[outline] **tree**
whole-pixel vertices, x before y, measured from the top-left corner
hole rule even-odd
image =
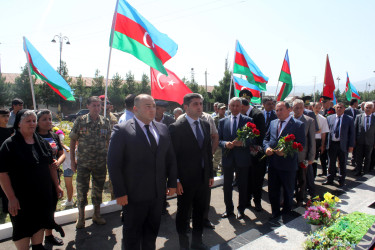
[[[134,76],[130,70],[126,75],[125,78],[125,82],[127,83],[123,85],[123,92],[126,94],[124,95],[131,94],[136,94],[136,89]]]
[[[0,74],[0,106],[2,106],[9,105],[10,101],[11,91],[11,87],[9,83],[6,83],[6,78],[2,76],[1,72]]]
[[[24,103],[25,108],[32,108],[33,103],[30,85],[30,80],[27,65],[26,63],[25,66],[21,68],[21,72],[22,71],[20,76],[16,77],[15,82],[14,89],[14,93],[15,97],[22,99]],[[35,89],[35,79],[36,78],[32,77],[33,79],[34,87]],[[39,99],[36,95],[36,101],[38,104]]]
[[[150,80],[148,76],[146,74],[142,74],[142,79],[140,84],[138,84],[137,94],[151,94]]]
[[[69,77],[67,65],[65,61],[61,61],[61,73],[60,71],[60,67],[57,68],[57,73],[58,71],[60,75],[64,78],[66,82],[70,85],[72,81],[72,79],[73,78]]]
[[[212,92],[213,100],[216,102],[227,103],[228,101],[228,95],[230,87],[231,81],[231,72],[227,70],[224,72],[224,76],[223,79],[219,81],[219,86],[215,86],[213,91]],[[231,92],[229,97],[233,97],[233,92]]]
[[[100,71],[97,69],[96,68],[95,76],[92,81],[91,96],[98,96],[103,95],[105,90],[104,87],[104,76],[102,76],[100,75]]]
[[[118,73],[116,73],[113,77],[111,81],[111,83],[108,89],[108,97],[114,107],[114,110],[123,110],[124,106],[124,103],[125,95],[122,91],[122,86],[124,81]]]

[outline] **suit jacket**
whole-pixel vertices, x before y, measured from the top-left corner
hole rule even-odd
[[[272,110],[270,114],[270,119],[265,122],[266,128],[266,134],[268,130],[270,125],[270,122],[278,118],[277,117],[277,116],[274,110]],[[263,115],[265,116],[264,120],[265,118],[266,120],[266,114],[263,113]]]
[[[167,115],[164,114],[163,117],[162,123],[166,125],[168,127],[170,127],[168,126],[176,121],[171,117]]]
[[[344,114],[345,114],[349,116],[353,117],[353,119],[355,119],[357,115],[361,114],[361,111],[358,109],[354,109],[354,117],[353,115],[351,107],[349,107],[345,109]]]
[[[365,131],[365,119],[366,115],[367,114],[363,113],[361,114],[356,116],[354,124],[355,130],[355,138],[356,144],[364,145],[368,145],[369,147],[373,147],[375,142],[375,117],[372,113],[370,116],[371,120],[370,128]]]
[[[166,181],[168,187],[175,188],[177,185],[177,171],[176,160],[171,140],[166,125],[153,121],[159,134],[159,141],[156,154],[152,152],[151,147],[144,132],[134,118],[114,126],[109,146],[107,160],[109,173],[112,183],[115,197],[121,197],[128,194],[128,202],[134,202],[149,201],[156,198],[164,198],[166,190]]]
[[[303,151],[298,153],[298,162],[301,162],[305,160],[312,161],[314,161],[315,157],[316,146],[314,145],[316,144],[315,139],[315,127],[314,120],[306,115],[302,115],[300,121],[304,123],[305,127],[305,146],[303,149]]]
[[[266,132],[266,128],[265,119],[263,113],[258,109],[254,107],[253,107],[249,114],[249,117],[253,119],[254,123],[259,131],[260,131],[260,136],[255,139],[256,144],[262,146],[263,142]]]
[[[314,128],[316,132],[319,130],[319,127],[316,116],[314,112],[308,109],[304,109],[304,110],[303,114],[308,116],[312,118],[313,120],[314,118],[315,127],[316,128]]]
[[[354,147],[354,141],[355,137],[354,124],[353,118],[347,115],[343,114],[342,117],[341,123],[340,142],[340,147],[343,152],[347,152],[349,147]],[[331,141],[333,136],[334,136],[336,115],[331,115],[327,117],[327,120],[330,131],[328,134],[327,147],[328,150],[330,142]]]
[[[196,185],[204,182],[208,184],[208,179],[213,177],[213,168],[211,140],[209,123],[200,119],[201,127],[203,131],[204,140],[202,148],[200,148],[195,135],[186,117],[179,119],[174,123],[169,126],[169,129],[177,161],[177,176],[183,187]],[[202,158],[203,160],[203,169],[202,166]]]
[[[222,149],[222,166],[229,166],[233,165],[240,166],[249,166],[250,164],[251,158],[249,146],[250,146],[250,141],[249,139],[244,147],[235,147],[229,151],[230,152],[225,153],[226,148],[225,147],[226,142],[233,141],[238,135],[232,135],[231,130],[231,124],[230,122],[231,116],[229,116],[224,118],[219,121],[218,129],[219,137],[219,145]],[[241,128],[248,122],[253,122],[252,118],[240,114],[237,128]]]
[[[304,148],[305,146],[305,125],[301,121],[291,118],[279,136],[277,136],[278,129],[279,119],[271,121],[270,127],[266,135],[263,143],[264,151],[268,148],[275,148],[277,145],[280,138],[285,136],[289,134],[295,134],[295,141],[301,143]],[[296,153],[292,156],[285,157],[274,154],[269,157],[269,167],[272,168],[285,171],[296,171],[298,166],[298,153]]]

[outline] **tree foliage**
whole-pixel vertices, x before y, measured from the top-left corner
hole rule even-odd
[[[0,74],[0,106],[2,106],[9,105],[10,101],[11,92],[11,88],[9,83],[6,83],[6,78],[2,76],[1,72]]]
[[[228,93],[230,88],[231,80],[231,72],[227,70],[224,73],[223,79],[219,81],[219,85],[214,87],[214,89],[212,92],[213,100],[215,100],[215,102],[227,103],[228,101]],[[229,97],[233,97],[233,92],[231,92],[231,96]]]

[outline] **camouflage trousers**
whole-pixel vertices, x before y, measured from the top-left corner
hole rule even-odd
[[[213,168],[214,172],[216,172],[217,173],[219,169],[222,169],[222,150],[221,148],[217,148],[217,149],[213,157]]]
[[[76,180],[77,188],[77,203],[78,207],[83,207],[88,204],[87,195],[89,190],[90,178],[91,175],[92,179],[92,185],[91,196],[93,206],[102,204],[102,197],[104,185],[106,177],[106,163],[102,164],[92,164],[91,166],[83,165],[85,166],[79,165],[77,167],[77,176]]]

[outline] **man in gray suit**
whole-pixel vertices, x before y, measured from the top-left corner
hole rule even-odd
[[[123,245],[125,249],[155,249],[155,244],[160,224],[163,202],[163,198],[165,194],[172,195],[176,192],[177,180],[177,169],[176,160],[171,141],[166,125],[154,121],[156,108],[154,99],[150,96],[145,94],[141,94],[136,97],[134,101],[134,109],[135,117],[123,123],[114,126],[109,146],[108,155],[108,167],[109,173],[113,186],[113,191],[118,204],[123,206]]]
[[[315,143],[315,123],[314,119],[303,114],[304,110],[304,103],[301,99],[297,99],[293,101],[293,106],[294,118],[304,123],[305,127],[305,146],[303,149],[303,151],[298,153],[298,162],[299,164],[297,172],[296,198],[297,202],[297,206],[302,206],[305,195],[306,185],[308,188],[310,196],[314,197],[315,192],[314,179],[312,164],[314,161],[316,148]]]
[[[355,156],[357,162],[355,170],[355,175],[358,176],[362,175],[362,170],[365,174],[369,172],[371,156],[374,147],[375,135],[375,116],[371,113],[375,105],[371,102],[366,102],[365,107],[365,113],[359,115],[355,118],[355,122],[354,124],[355,128],[355,132],[356,138],[355,136],[356,146],[356,158]],[[364,165],[362,164],[364,160]]]

